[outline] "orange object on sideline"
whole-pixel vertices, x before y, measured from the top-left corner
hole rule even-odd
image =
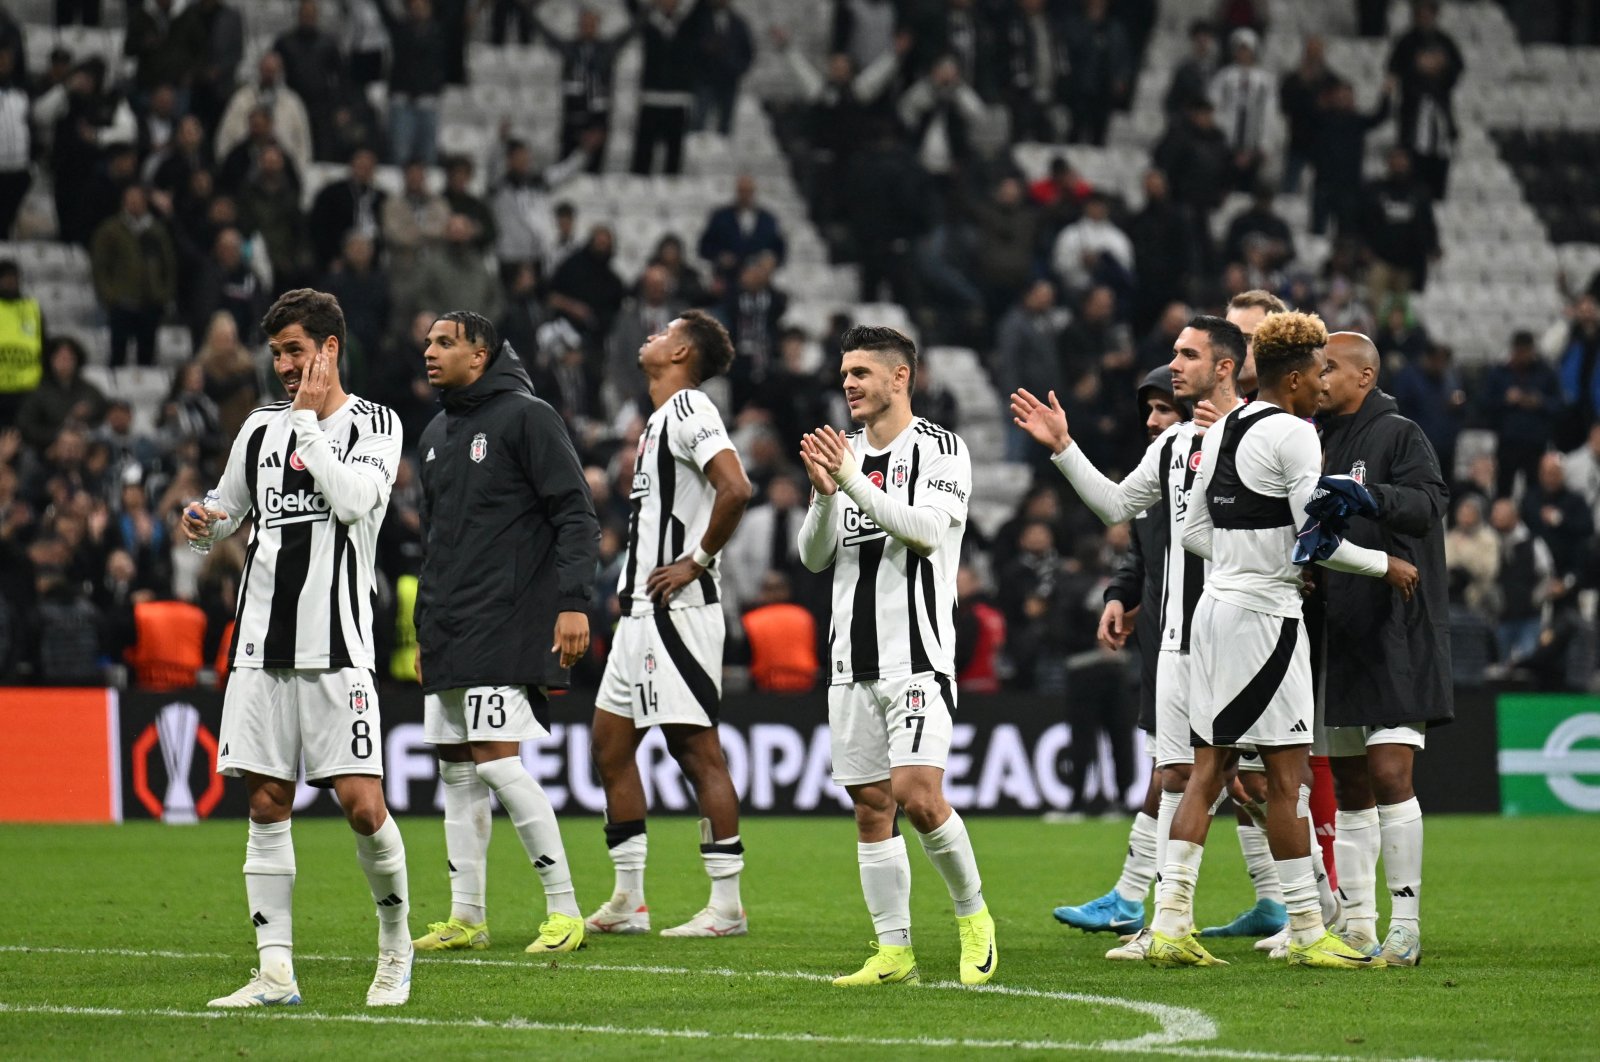
[[[153,601],[134,605],[136,642],[124,655],[133,670],[136,684],[144,689],[169,690],[195,686],[198,672],[204,665],[205,614],[199,607],[182,601]]]
[[[808,692],[815,683],[819,667],[816,651],[816,623],[807,608],[791,603],[777,603],[757,608],[744,615],[743,622],[751,655],[750,675],[755,687],[764,691],[793,692]]]
[[[230,654],[236,621],[230,620],[224,628],[215,659],[214,668],[217,677],[216,684],[219,689],[224,688],[230,665]]]
[[[116,822],[121,820],[120,739],[116,692],[104,689],[0,688],[0,762],[0,822]]]

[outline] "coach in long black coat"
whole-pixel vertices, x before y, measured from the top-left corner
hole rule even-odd
[[[1319,571],[1326,606],[1325,723],[1329,726],[1389,726],[1419,723],[1435,726],[1453,719],[1453,686],[1450,649],[1448,587],[1444,545],[1448,490],[1434,450],[1417,424],[1399,414],[1394,398],[1373,387],[1355,412],[1323,419],[1324,469],[1328,475],[1347,474],[1364,483],[1380,505],[1377,519],[1353,518],[1346,537],[1358,545],[1379,549],[1415,564],[1421,578],[1410,601],[1382,580]]]
[[[506,344],[474,383],[442,391],[443,408],[420,436],[417,454],[423,491],[424,549],[415,617],[425,692],[489,685],[566,686],[566,674],[550,651],[558,612],[588,612],[598,556],[598,523],[579,459],[558,412],[534,395],[529,377],[518,356]]]

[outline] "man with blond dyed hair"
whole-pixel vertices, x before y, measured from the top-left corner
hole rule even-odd
[[[1383,963],[1348,946],[1326,928],[1315,879],[1308,827],[1313,700],[1308,644],[1301,609],[1301,571],[1291,562],[1296,535],[1320,479],[1321,451],[1314,428],[1304,419],[1316,413],[1324,393],[1326,330],[1317,316],[1289,312],[1270,315],[1257,331],[1254,349],[1260,387],[1256,401],[1233,410],[1206,434],[1183,535],[1183,547],[1212,563],[1192,627],[1189,711],[1196,760],[1171,830],[1148,958],[1154,965],[1220,965],[1194,935],[1192,900],[1212,808],[1225,783],[1229,749],[1253,745],[1262,757],[1268,781],[1268,838],[1282,884],[1292,932],[1287,955],[1291,964],[1331,968],[1369,968]],[[1329,569],[1383,578],[1408,596],[1417,582],[1417,570],[1406,561],[1345,541],[1321,564]]]

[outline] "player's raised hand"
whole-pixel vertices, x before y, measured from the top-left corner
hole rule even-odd
[[[1053,390],[1048,393],[1048,405],[1025,389],[1019,389],[1011,394],[1011,411],[1016,425],[1036,441],[1050,449],[1052,454],[1059,453],[1071,444],[1067,418]]]
[[[802,438],[802,455],[808,459],[808,465],[814,465],[836,484],[845,482],[856,470],[856,462],[848,444],[840,433],[827,425],[807,434]]]
[[[1221,419],[1221,415],[1213,404],[1208,400],[1202,400],[1194,405],[1193,421],[1201,434]]]
[[[818,496],[831,496],[836,492],[837,486],[830,475],[811,457],[803,437],[800,453],[801,460],[813,488]]]
[[[1419,572],[1413,564],[1391,554],[1388,561],[1388,570],[1383,580],[1400,591],[1405,600],[1410,600],[1419,581]]]
[[[656,607],[665,607],[673,596],[700,577],[706,571],[690,557],[684,557],[671,564],[661,566],[653,570],[647,578],[646,585],[647,593]]]
[[[560,663],[563,668],[570,668],[583,658],[589,646],[590,636],[588,617],[586,613],[579,611],[563,611],[558,613],[556,621],[554,643],[550,649],[560,652]]]
[[[302,374],[292,405],[292,409],[319,412],[330,390],[334,371],[330,368],[331,355],[324,351],[319,350],[313,355],[309,367]]]

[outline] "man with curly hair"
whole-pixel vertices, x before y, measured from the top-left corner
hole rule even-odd
[[[1192,627],[1189,707],[1196,760],[1171,830],[1148,958],[1155,965],[1221,965],[1195,937],[1191,906],[1212,808],[1225,785],[1230,748],[1253,745],[1265,763],[1268,786],[1268,839],[1282,885],[1292,933],[1287,953],[1290,964],[1334,968],[1368,968],[1383,962],[1350,947],[1326,928],[1317,891],[1308,823],[1311,774],[1309,762],[1314,706],[1308,641],[1302,616],[1300,569],[1291,562],[1296,537],[1321,475],[1321,447],[1307,418],[1316,413],[1324,393],[1326,329],[1315,315],[1284,313],[1267,316],[1256,331],[1253,347],[1259,386],[1257,400],[1232,411],[1206,434],[1183,535],[1183,547],[1212,563]],[[1408,596],[1417,583],[1417,570],[1407,561],[1345,541],[1321,564],[1333,570],[1382,578]]]

